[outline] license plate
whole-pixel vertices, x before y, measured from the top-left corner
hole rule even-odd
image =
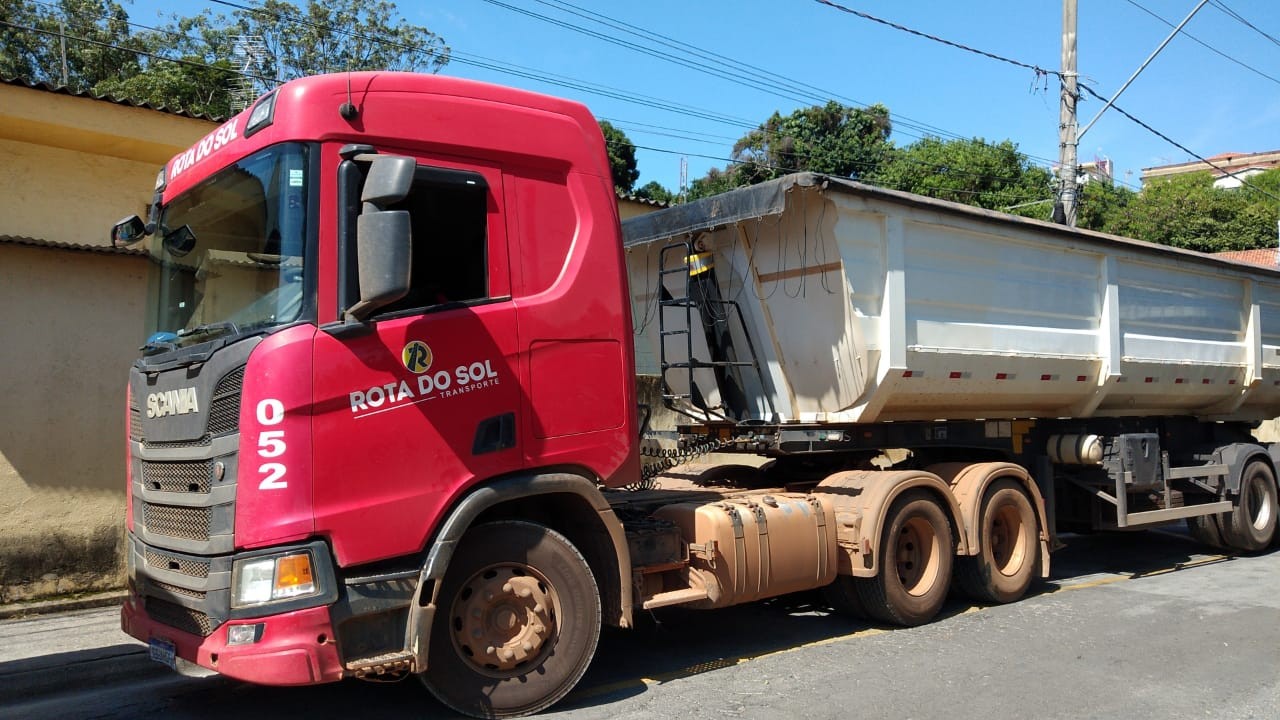
[[[149,641],[149,655],[150,659],[165,665],[172,669],[176,669],[176,649],[174,644],[170,641],[158,638],[151,638]]]

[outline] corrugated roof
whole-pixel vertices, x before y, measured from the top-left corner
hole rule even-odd
[[[625,193],[618,191],[615,187],[615,192],[618,199],[661,208],[671,207],[671,203],[662,202],[648,198],[641,197],[633,194]]]
[[[0,243],[4,243],[47,248],[120,255],[145,256],[146,252],[139,247],[129,248],[117,248],[107,245],[82,244],[53,241],[22,236],[0,235]]]
[[[1214,253],[1215,257],[1258,265],[1273,267],[1279,265],[1277,256],[1278,252],[1276,248],[1266,248],[1235,251],[1227,251]]]
[[[169,108],[124,98],[114,97],[82,90],[76,90],[68,87],[47,82],[37,82],[19,78],[0,75],[0,83],[23,87],[31,89],[113,103],[115,104],[157,111],[189,118],[215,122],[225,119],[204,114],[198,114],[180,109]]]

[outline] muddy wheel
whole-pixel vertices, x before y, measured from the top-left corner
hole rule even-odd
[[[980,552],[975,556],[958,558],[956,578],[965,594],[980,602],[1007,603],[1019,599],[1030,586],[1038,566],[1040,548],[1037,518],[1031,502],[1023,489],[1013,480],[1000,480],[991,484],[985,492],[979,514],[980,532],[979,540]]]
[[[863,620],[870,619],[866,609],[861,599],[856,586],[859,581],[864,579],[841,575],[823,589],[823,596],[826,601],[836,613],[856,619]]]
[[[1275,537],[1277,525],[1277,491],[1274,473],[1266,463],[1256,460],[1247,466],[1242,477],[1239,497],[1235,509],[1221,519],[1224,540],[1230,548],[1247,552],[1256,552],[1266,549]]]
[[[927,492],[912,489],[904,493],[891,505],[880,541],[879,569],[875,578],[855,579],[853,583],[868,614],[881,622],[905,626],[915,626],[929,621],[937,614],[946,598],[952,573],[954,546],[950,523],[945,512]]]
[[[538,712],[559,700],[573,688],[588,666],[596,646],[601,626],[601,607],[597,585],[583,556],[563,535],[551,529],[527,522],[507,521],[479,525],[467,532],[450,564],[440,591],[440,605],[433,624],[427,671],[419,677],[441,702],[458,712],[475,717],[513,717]]]
[[[1190,534],[1197,541],[1215,549],[1222,549],[1226,547],[1225,541],[1223,540],[1217,515],[1203,515],[1205,516],[1190,517],[1185,520]]]

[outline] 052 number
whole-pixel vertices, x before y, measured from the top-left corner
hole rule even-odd
[[[284,429],[261,430],[258,437],[258,456],[266,461],[282,456],[287,448]],[[263,477],[259,486],[259,490],[287,489],[287,481],[282,480],[286,473],[286,466],[280,462],[264,462],[259,465],[258,471]],[[256,419],[261,426],[268,427],[279,425],[284,420],[284,410],[283,403],[277,399],[268,398],[260,401],[256,409]]]

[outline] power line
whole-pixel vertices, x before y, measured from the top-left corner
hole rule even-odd
[[[598,86],[553,75],[549,76],[515,66],[487,63],[488,59],[458,58],[455,53],[452,58],[461,62],[598,94],[674,112],[682,112],[682,108],[656,99],[633,95],[614,89],[613,95],[606,86]],[[114,44],[0,21],[9,26],[32,31],[48,36],[61,37],[133,53],[157,60],[216,70],[232,75],[252,78],[271,84],[279,84],[281,80],[191,60],[171,58],[136,48],[129,48]],[[247,11],[267,14],[281,20],[414,51],[422,48],[381,38],[338,29],[286,15],[225,0],[210,0],[215,3]],[[735,164],[750,164],[783,171],[798,171],[798,169],[773,165],[756,158],[744,160],[644,146],[635,146],[641,149],[673,154],[681,154]],[[723,123],[729,123],[755,129],[748,121],[708,112],[688,111],[684,105],[686,114]],[[180,33],[129,22],[129,25],[194,41],[208,41]],[[988,175],[970,172],[952,172],[951,175],[960,175],[1000,182],[1012,181],[1017,178]],[[945,166],[904,158],[907,162],[935,169]],[[947,192],[978,195],[991,191],[969,191],[956,189]],[[672,133],[671,137],[698,142],[710,142]],[[867,168],[874,167],[873,163],[853,160],[853,164]],[[664,128],[677,133],[675,128]],[[1015,155],[1026,156],[1015,151]]]
[[[1280,46],[1280,40],[1257,27],[1235,11],[1226,6],[1222,0],[1211,0],[1211,4],[1221,11],[1264,37],[1276,45]]]
[[[244,73],[237,70],[190,60],[167,57],[136,48],[130,48],[97,40],[42,29],[35,27],[12,23],[1,19],[0,24],[11,28],[33,32],[52,37],[60,37],[94,45],[137,54],[153,59],[193,67],[216,70],[231,75],[244,76],[270,83],[278,83],[277,80],[256,75]]]
[[[701,51],[672,38],[577,6],[563,0],[536,0],[540,3],[647,40],[655,40],[660,44],[694,56],[729,66],[733,69],[727,72],[707,67],[704,63],[692,62],[564,21],[495,0],[484,0],[495,6],[572,31],[711,75],[743,84],[754,89],[761,89],[792,101],[807,102],[779,90],[761,87],[761,78],[768,85],[767,75],[778,78],[785,84],[788,92],[806,92],[801,88],[809,88],[822,94],[805,93],[810,97],[824,101],[836,95],[815,86],[797,82],[767,70],[718,54]],[[943,135],[958,139],[969,139],[957,134],[898,115],[905,122],[895,121],[893,126],[896,131],[915,139]],[[1035,164],[1050,165],[1052,161],[1015,150],[1017,155]],[[755,78],[750,81],[741,81],[741,66],[754,70]],[[903,125],[922,131],[926,135],[917,135],[901,129]],[[866,104],[849,98],[840,98],[857,106]],[[778,83],[772,83],[772,88],[778,88]]]
[[[1280,80],[1260,70],[1237,59],[1214,47],[1185,31],[1185,28],[1180,34],[1222,57],[1270,81],[1280,84]],[[1134,0],[1125,0],[1131,5],[1170,27],[1175,27],[1173,23],[1149,9],[1143,6]]]
[[[856,106],[865,107],[869,104],[771,71],[741,60],[718,53],[706,51],[671,37],[562,0],[535,0],[540,3],[647,40],[654,41],[671,49],[710,61],[739,72],[746,68],[748,74],[767,82],[779,83],[798,92],[808,92],[809,96],[822,101],[834,98]],[[891,113],[896,126],[906,126],[928,134],[961,139],[960,135],[897,113]]]
[[[1115,110],[1143,128],[1209,166],[1223,173],[1240,181],[1242,185],[1280,202],[1280,196],[1275,195],[1264,189],[1250,183],[1238,174],[1220,166],[1203,157],[1137,118],[1112,102],[1111,108]],[[1079,86],[1086,92],[1098,99],[1105,102],[1108,100],[1085,84]]]
[[[828,6],[834,9],[926,39],[985,57],[1034,71],[1038,76],[1049,75],[1061,77],[1061,73],[975,48],[920,31],[841,5],[830,0],[814,0],[820,4]]]

